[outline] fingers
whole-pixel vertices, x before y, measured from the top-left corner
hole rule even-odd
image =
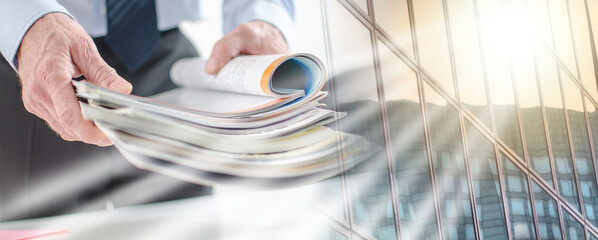
[[[66,140],[79,140],[91,144],[95,144],[101,146],[106,146],[111,143],[102,132],[94,126],[92,122],[83,119],[79,104],[72,87],[70,80],[73,74],[72,69],[68,63],[60,63],[55,61],[43,64],[47,66],[40,69],[51,69],[51,71],[41,71],[40,78],[44,86],[34,85],[27,89],[28,93],[28,97],[31,107],[35,108],[34,113],[46,120],[51,127],[56,131]],[[44,112],[49,113],[44,116]],[[34,89],[43,89],[38,91]]]
[[[116,71],[105,62],[98,53],[97,49],[91,40],[86,38],[79,41],[76,45],[71,48],[71,55],[76,68],[84,75],[88,81],[95,83],[101,86],[106,87],[125,94],[129,94],[132,90],[132,85],[117,74]]]
[[[54,110],[56,122],[66,131],[78,139],[86,143],[104,146],[109,145],[110,141],[106,137],[98,128],[94,126],[93,122],[85,120],[82,115],[79,104],[76,97],[69,84],[65,84],[62,86],[59,85],[50,90],[50,97],[52,100],[54,109],[50,109],[50,111]]]
[[[101,59],[93,42],[82,27],[64,14],[50,13],[36,21],[23,37],[19,50],[19,76],[23,91],[22,95],[25,108],[30,112],[45,120],[50,127],[63,138],[70,141],[78,140],[107,147],[111,142],[95,127],[91,121],[84,120],[70,80],[81,74],[87,75],[89,79],[98,84],[109,87],[129,94],[131,88],[130,84],[123,80]]]
[[[288,52],[288,47],[286,41],[279,30],[270,24],[262,21],[252,21],[240,25],[217,42],[214,46],[211,54],[206,65],[205,71],[209,74],[217,74],[225,64],[233,58],[240,54],[279,54]]]
[[[218,73],[223,66],[234,57],[240,54],[243,46],[239,38],[235,33],[231,32],[217,42],[214,46],[205,68],[206,72],[209,74],[214,74]]]

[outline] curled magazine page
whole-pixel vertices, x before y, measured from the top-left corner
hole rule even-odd
[[[210,75],[204,72],[206,61],[200,58],[188,58],[177,61],[171,69],[170,76],[174,83],[184,88],[196,88],[263,96],[283,98],[301,91],[305,92],[305,98],[310,98],[322,89],[326,79],[323,63],[316,57],[310,54],[299,53],[287,55],[242,55],[234,58],[222,68],[218,75]]]
[[[182,59],[176,62],[171,69],[170,75],[174,83],[182,87],[189,87],[240,93],[267,96],[272,96],[261,89],[260,82],[265,69],[275,60],[284,55],[260,55],[258,56],[239,56],[234,58],[222,68],[220,72],[216,75],[210,75],[205,72],[205,68],[206,60],[199,58],[192,58]]]

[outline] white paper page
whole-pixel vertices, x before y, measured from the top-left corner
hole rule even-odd
[[[234,58],[222,68],[220,72],[216,75],[210,75],[205,72],[205,68],[206,60],[198,58],[192,58],[182,59],[176,62],[171,69],[170,75],[174,83],[180,86],[200,88],[250,94],[269,96],[269,94],[261,89],[261,81],[265,70],[273,61],[285,55],[248,55],[238,56]]]
[[[268,106],[274,106],[280,99],[272,97],[219,91],[209,90],[197,88],[177,88],[152,97],[154,99],[166,103],[176,105],[180,107],[192,109],[200,111],[220,113],[246,112],[252,109],[256,109]]]

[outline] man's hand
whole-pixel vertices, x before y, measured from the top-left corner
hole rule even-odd
[[[217,74],[223,66],[234,57],[241,54],[253,55],[266,54],[274,54],[287,53],[289,50],[286,42],[280,31],[270,24],[262,21],[252,21],[240,25],[227,34],[214,45],[212,52],[205,69],[208,74]]]
[[[70,80],[83,74],[91,82],[127,94],[131,92],[132,88],[131,84],[119,77],[115,70],[106,64],[99,54],[95,45],[92,40],[82,27],[66,15],[61,13],[50,13],[36,21],[23,38],[18,54],[19,74],[23,91],[22,95],[25,108],[30,112],[45,120],[53,130],[57,132],[63,139],[70,141],[78,140],[87,143],[106,146],[111,144],[104,134],[90,121],[84,120]]]

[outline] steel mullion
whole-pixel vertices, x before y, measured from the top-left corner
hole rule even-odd
[[[379,51],[377,33],[376,29],[372,27],[370,30],[371,42],[377,83],[378,97],[381,110],[386,150],[386,157],[388,172],[391,198],[392,204],[396,238],[401,240],[401,221],[399,213],[399,200],[398,194],[400,190],[397,186],[394,167],[393,156],[390,133],[390,128],[389,126],[385,95],[381,65],[380,55]],[[368,0],[368,8],[373,21],[375,24],[375,14],[373,10],[373,4],[371,0]]]
[[[559,217],[561,227],[561,231],[563,239],[567,239],[565,233],[566,229],[564,223],[564,219],[562,211],[562,203],[568,201],[564,200],[558,197],[554,200],[556,200],[558,204],[557,206]],[[556,48],[556,46],[554,40],[554,35],[552,21],[552,16],[550,12],[550,4],[549,0],[546,0],[547,12],[549,20],[550,35],[551,37],[553,47]],[[561,79],[559,67],[558,62],[556,65],[557,75],[559,83],[560,83]],[[555,182],[555,187],[557,195],[559,197],[560,193],[558,186],[558,182]],[[563,97],[562,94],[561,92],[561,97]],[[553,155],[553,159],[554,161],[554,157]],[[563,105],[564,107],[564,102]],[[555,170],[556,171],[556,167]],[[556,176],[556,172],[555,173]]]
[[[332,44],[329,33],[328,10],[326,0],[321,0],[320,2],[322,10],[323,27],[323,31],[324,37],[326,44],[326,53],[328,57],[328,63],[329,67],[328,72],[330,73],[331,79],[328,83],[331,89],[334,93],[332,96],[332,101],[334,105],[334,109],[339,109],[338,102],[336,98],[336,87],[334,83],[336,78],[334,74],[334,67],[333,69],[334,58],[331,48]],[[344,212],[345,218],[348,224],[348,229],[352,231],[353,223],[352,216],[353,218],[352,209],[352,202],[351,202],[348,184],[348,178],[343,160],[339,158],[339,162],[342,173],[340,177],[341,185],[343,189],[342,193],[343,193]],[[338,152],[339,156],[343,156],[343,142],[339,135],[337,141],[339,144]],[[339,122],[335,122],[337,129],[341,129]],[[353,239],[353,234],[349,234],[349,240]]]
[[[509,67],[511,74],[511,79],[512,83],[515,106],[519,128],[519,132],[523,153],[522,159],[523,157],[527,165],[525,166],[529,169],[530,167],[530,163],[524,127],[523,122],[523,118],[520,107],[518,91],[516,81],[515,70],[513,66],[513,56],[509,51]],[[534,200],[533,193],[529,183],[529,174],[526,175],[528,183],[528,192],[530,199],[530,207],[532,208],[532,212],[533,216],[536,216],[535,202],[531,202]],[[536,239],[540,239],[538,230],[537,219],[534,218],[533,221],[535,227]],[[503,11],[508,11],[505,8],[506,2],[503,0],[501,4]],[[501,163],[498,159],[498,150],[497,153],[497,163]],[[516,10],[514,6],[512,10]],[[506,202],[506,196],[504,201]]]
[[[570,124],[569,114],[566,108],[566,99],[564,91],[564,87],[562,81],[563,81],[560,75],[560,69],[559,72],[559,81],[561,92],[562,99],[563,103],[563,110],[565,118],[565,121],[568,138],[570,150],[571,161],[575,182],[576,189],[578,198],[579,209],[581,212],[582,219],[585,219],[585,210],[582,193],[581,192],[579,178],[576,163],[575,155]],[[584,221],[579,221],[582,222]]]
[[[572,20],[571,15],[571,1],[567,0],[567,14],[569,23],[570,33],[575,60],[575,64],[577,73],[577,77],[583,88],[583,79],[581,73],[579,61],[579,57],[577,51],[575,47],[575,34],[573,28]],[[573,147],[571,151],[573,157],[574,165],[574,170],[576,173],[576,183],[578,191],[580,202],[580,208],[582,212],[582,216],[587,220],[587,214],[585,211],[585,207],[583,195],[580,184],[581,184],[580,179],[579,172],[577,169],[577,161],[575,157],[575,152]],[[580,89],[582,103],[585,116],[585,100],[583,96],[583,91]],[[587,239],[588,236],[587,230],[588,228],[587,224],[583,224],[584,226],[584,234]],[[567,118],[568,128],[569,133],[572,134],[570,119]],[[593,150],[591,144],[592,142],[588,139],[588,143],[590,144],[590,149],[592,160],[594,155]],[[571,146],[573,146],[573,142],[572,135],[570,135],[569,138]],[[566,117],[570,114],[566,111]],[[589,132],[589,128],[587,128],[589,138]],[[565,99],[564,94],[562,99]],[[562,91],[564,92],[564,88]]]
[[[442,222],[440,202],[437,190],[436,174],[432,156],[431,139],[427,111],[424,89],[424,81],[422,75],[419,59],[419,49],[417,41],[417,36],[413,5],[413,0],[407,0],[410,23],[410,27],[412,35],[412,42],[414,53],[414,63],[416,67],[415,71],[418,89],[418,93],[422,115],[422,122],[424,131],[424,135],[426,147],[426,156],[429,168],[429,173],[434,201],[437,232],[439,240],[444,240],[444,235]],[[409,59],[407,54],[405,59]],[[406,62],[411,63],[411,60]]]
[[[584,111],[584,118],[586,125],[588,140],[589,142],[592,161],[591,160],[594,173],[595,183],[598,184],[598,165],[594,159],[596,159],[596,150],[594,146],[593,135],[591,125],[589,120],[589,116],[586,104],[586,100],[585,97],[582,97],[582,103]],[[590,224],[591,227],[594,224]]]
[[[588,27],[590,45],[593,59],[594,75],[596,81],[598,82],[598,54],[595,43],[594,38],[592,24],[587,0],[584,0],[585,14]],[[597,89],[594,89],[594,91],[598,91],[598,83],[597,85]]]
[[[474,227],[474,233],[477,239],[481,239],[480,227],[480,223],[477,217],[478,216],[475,190],[473,184],[473,177],[471,171],[468,144],[464,121],[459,89],[458,77],[455,65],[455,59],[450,24],[450,16],[449,14],[446,0],[442,0],[442,4],[444,16],[445,28],[448,45],[449,56],[454,90],[455,97],[456,99],[459,122],[462,139],[462,145],[469,189],[470,195],[470,200],[472,215],[472,219]],[[507,231],[510,240],[510,231]],[[504,201],[503,203],[503,209],[504,207]]]
[[[419,45],[417,41],[417,35],[415,18],[413,0],[407,0],[408,7],[410,18],[412,35],[412,39],[414,51],[415,64],[417,68],[416,70],[417,76],[419,94],[423,120],[426,145],[426,150],[432,188],[435,205],[435,216],[436,214],[438,236],[440,240],[444,240],[444,229],[442,217],[442,210],[440,204],[439,194],[437,188],[436,173],[433,159],[432,144],[429,126],[429,122],[427,112],[426,101],[424,87],[424,82],[425,82],[421,66],[419,60]]]

